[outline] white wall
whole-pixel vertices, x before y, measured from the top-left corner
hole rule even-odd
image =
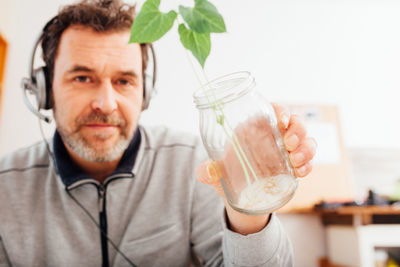
[[[400,49],[400,37],[398,33],[400,2],[393,0],[329,0],[263,0],[243,1],[219,0],[214,2],[225,17],[228,33],[213,36],[212,51],[206,66],[206,72],[210,79],[226,73],[241,70],[250,70],[258,81],[258,88],[269,100],[293,103],[322,103],[337,104],[340,109],[345,141],[348,146],[400,147],[400,127],[396,120],[400,110],[396,95],[400,82]],[[40,138],[36,120],[24,107],[20,90],[20,77],[25,76],[33,42],[46,21],[54,15],[60,3],[70,3],[65,0],[1,0],[0,17],[12,15],[13,23],[0,24],[0,30],[7,32],[12,28],[10,47],[0,129],[0,155],[31,143]],[[188,131],[197,132],[197,114],[192,102],[191,93],[199,87],[182,46],[178,42],[178,36],[175,30],[156,43],[159,64],[158,95],[154,100],[150,110],[143,114],[143,122],[150,124],[162,123]],[[181,3],[191,5],[192,1],[175,1],[162,1],[162,9],[166,10]]]
[[[326,237],[325,230],[323,226],[319,215],[315,214],[278,214],[279,218],[292,243],[294,255],[295,267],[318,267],[318,260],[327,256]]]
[[[1,0],[0,5],[0,17],[4,16],[9,18],[9,23],[5,25],[1,24],[0,29],[7,36],[9,45],[9,51],[6,68],[6,73],[1,111],[0,138],[0,155],[10,152],[20,147],[26,146],[40,139],[40,135],[37,120],[24,105],[20,86],[21,78],[28,76],[28,66],[33,45],[46,21],[57,12],[58,8],[60,2],[49,0],[32,1],[26,0]],[[8,7],[3,9],[4,6]]]
[[[14,2],[12,1],[8,1],[3,4],[1,4],[0,29],[1,33],[7,40],[11,34],[13,27],[13,20],[12,15],[15,8],[14,6]]]
[[[294,103],[321,103],[339,105],[345,141],[349,147],[399,147],[400,125],[397,120],[400,109],[397,98],[400,85],[400,37],[398,33],[400,22],[400,1],[390,0],[257,0],[249,1],[213,0],[226,19],[228,33],[212,36],[212,52],[206,64],[206,73],[210,79],[233,71],[250,70],[256,78],[259,90],[271,101]],[[65,0],[0,0],[0,29],[9,40],[10,45],[0,125],[0,155],[30,144],[41,138],[36,119],[24,106],[20,86],[20,78],[27,75],[27,68],[33,43],[46,21],[55,14],[60,3],[70,3]],[[147,124],[164,124],[186,131],[197,132],[197,113],[192,102],[192,92],[199,87],[185,53],[178,41],[175,24],[175,30],[155,44],[159,63],[158,95],[153,101],[150,109],[143,114],[142,121]],[[316,266],[316,258],[325,254],[323,229],[316,218],[304,217],[295,220],[289,215],[283,217],[283,223],[294,241],[297,266]],[[162,0],[162,9],[166,10],[183,2],[191,5],[192,1]],[[312,229],[308,239],[301,233],[309,233],[303,229]],[[50,137],[52,129],[48,128],[45,133]]]
[[[250,70],[258,80],[259,88],[271,101],[311,103],[328,103],[337,104],[340,108],[345,141],[348,146],[400,146],[398,139],[400,128],[397,122],[397,116],[400,112],[400,107],[397,103],[397,93],[400,83],[399,75],[400,39],[398,32],[400,4],[398,1],[385,0],[381,1],[348,0],[344,1],[311,0],[227,1],[215,1],[226,19],[228,34],[214,35],[212,52],[205,68],[210,78],[226,73],[239,70]],[[157,107],[170,112],[161,113],[154,109],[148,117],[185,128],[192,129],[193,113],[189,112],[191,99],[190,94],[198,85],[175,34],[171,34],[156,44],[160,54],[160,97],[157,101]],[[170,106],[171,99],[179,100],[179,105]],[[167,69],[172,64],[174,71]]]

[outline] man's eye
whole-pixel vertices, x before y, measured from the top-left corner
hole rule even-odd
[[[124,79],[120,79],[119,81],[118,79],[118,84],[123,85],[129,85],[130,83],[128,80]]]
[[[90,78],[86,76],[78,76],[74,78],[74,82],[75,81],[82,83],[86,83],[90,82]]]
[[[120,79],[116,82],[120,85],[125,85],[123,86],[127,85],[131,85],[132,84],[131,81],[130,81],[126,79]]]

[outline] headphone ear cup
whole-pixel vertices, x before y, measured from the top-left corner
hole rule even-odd
[[[143,90],[144,96],[143,100],[142,109],[143,110],[147,109],[149,107],[150,101],[155,94],[157,93],[156,89],[157,65],[155,53],[154,48],[151,43],[149,43],[147,49],[149,53],[151,56],[151,60],[149,59],[148,61],[149,65],[147,65],[147,71],[144,72],[143,77]],[[151,70],[151,74],[149,74],[149,70]]]
[[[33,86],[34,86],[36,90],[32,90],[34,91],[34,95],[37,101],[38,105],[38,109],[46,109],[46,81],[46,74],[43,66],[39,68],[35,69],[34,68],[33,73],[31,78],[32,80]]]
[[[51,98],[51,81],[50,83],[47,67],[42,67],[35,69],[33,72],[32,81],[36,88],[36,93],[35,94],[39,109],[43,109],[47,110],[52,108],[53,106]]]
[[[46,91],[45,98],[45,109],[48,110],[53,108],[52,89],[52,83],[50,79],[48,68],[47,66],[43,67],[42,67],[45,77],[45,93]]]
[[[152,76],[145,73],[144,78],[144,86],[143,84],[144,95],[142,107],[143,110],[147,109],[150,103],[150,101],[154,92],[153,78]]]

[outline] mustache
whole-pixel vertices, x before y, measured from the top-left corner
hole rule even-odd
[[[79,130],[84,124],[101,123],[108,124],[116,126],[123,127],[126,125],[126,121],[122,118],[116,115],[107,115],[103,113],[99,112],[93,112],[88,115],[81,117],[79,117],[76,121]]]

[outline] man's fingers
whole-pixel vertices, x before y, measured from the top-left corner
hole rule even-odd
[[[199,181],[206,184],[210,184],[212,185],[219,182],[221,175],[217,165],[215,161],[206,161],[201,164],[197,167],[196,174]]]
[[[287,128],[289,124],[290,117],[290,113],[288,109],[286,107],[275,104],[272,104],[273,107],[277,118],[278,120],[278,125],[281,132]]]
[[[307,163],[297,168],[295,168],[296,176],[300,177],[304,177],[308,175],[311,171],[312,170],[312,166],[311,162],[307,162]]]
[[[220,182],[221,177],[221,173],[219,168],[216,162],[214,161],[206,161],[199,165],[196,170],[196,174],[199,181],[202,183],[212,185],[217,194],[224,198],[224,194],[222,186]]]
[[[304,126],[304,124],[300,116],[296,115],[292,115],[289,124],[289,126],[283,138],[285,146],[285,148],[289,151],[293,151],[297,149],[297,148],[302,142],[306,136],[306,130]]]
[[[293,151],[289,153],[289,157],[293,167],[298,168],[304,165],[310,161],[311,161],[314,156],[316,152],[316,146],[317,148],[316,141],[312,138],[308,137]]]

